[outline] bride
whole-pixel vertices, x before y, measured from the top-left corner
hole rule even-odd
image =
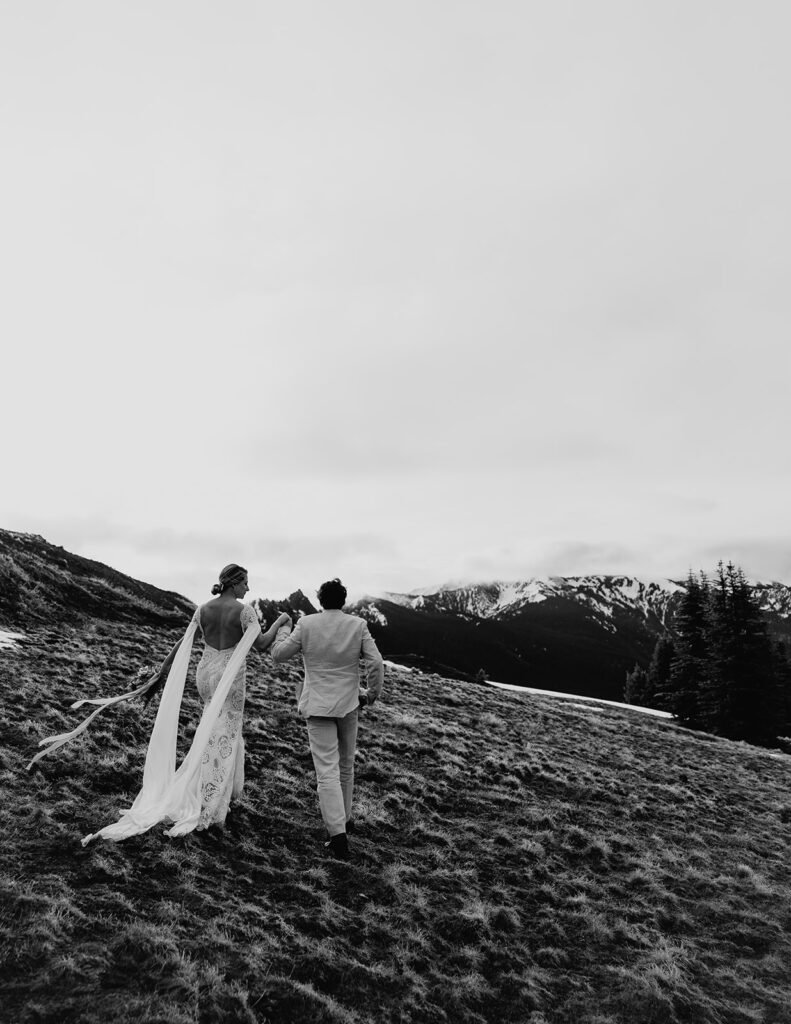
[[[233,563],[224,568],[211,592],[219,596],[197,608],[184,636],[171,650],[156,675],[131,693],[114,698],[75,702],[74,708],[84,703],[99,704],[99,709],[75,731],[41,742],[50,746],[35,757],[34,761],[82,732],[93,718],[108,706],[141,694],[148,698],[165,682],[145,761],[142,787],[130,809],[119,820],[82,839],[83,845],[99,837],[118,841],[146,831],[161,821],[173,822],[166,835],[174,837],[224,823],[232,798],[240,797],[244,781],[244,744],[242,732],[246,676],[246,655],[252,647],[264,652],[270,645],[279,627],[291,621],[284,612],[264,634],[252,607],[238,603],[249,592],[247,570]],[[199,629],[204,639],[204,650],[196,672],[197,689],[205,705],[188,754],[176,771],[176,745],[180,707],[194,636]]]

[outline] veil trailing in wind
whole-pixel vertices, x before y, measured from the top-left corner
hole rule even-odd
[[[214,695],[205,707],[190,748],[180,766],[176,770],[176,750],[180,709],[193,642],[198,623],[196,612],[181,642],[168,674],[149,743],[144,767],[142,787],[131,807],[115,822],[84,838],[82,846],[99,837],[117,841],[147,831],[159,822],[169,821],[174,823],[165,834],[171,837],[183,836],[196,828],[201,810],[201,762],[211,734],[233,682],[261,629],[258,621],[250,622],[228,661]],[[100,706],[74,731],[40,741],[47,749],[39,753],[28,766],[84,731],[95,717],[109,706],[144,693],[151,684],[147,683],[119,697],[76,701],[72,708],[88,703]]]

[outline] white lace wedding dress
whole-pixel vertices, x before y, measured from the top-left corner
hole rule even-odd
[[[262,629],[251,606],[242,606],[239,613],[244,635],[232,649],[219,650],[206,646],[197,671],[196,683],[205,705],[189,751],[176,770],[176,748],[181,701],[195,633],[200,626],[200,609],[196,610],[173,661],[163,692],[148,748],[143,774],[142,787],[131,807],[115,822],[84,838],[83,845],[99,837],[118,841],[146,831],[161,821],[174,823],[165,835],[177,837],[225,820],[231,798],[240,794],[244,779],[242,725],[245,696],[246,656]],[[104,707],[144,690],[145,686],[122,697],[78,702],[73,707],[89,702]],[[61,745],[65,737],[55,737],[45,743]],[[89,720],[67,737],[84,729]]]
[[[244,743],[242,728],[246,689],[246,661],[243,661],[231,684],[202,755],[200,776],[201,810],[196,828],[200,830],[224,822],[232,799],[238,799],[244,787]],[[211,647],[204,639],[204,652],[197,668],[196,679],[197,689],[205,705],[210,704],[236,647],[220,650]],[[246,604],[241,610],[241,624],[243,631],[258,621],[253,608]],[[199,607],[195,614],[196,623],[203,634]]]

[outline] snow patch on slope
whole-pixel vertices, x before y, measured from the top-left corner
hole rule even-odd
[[[671,713],[655,709],[596,698],[555,691],[526,687],[510,684],[488,681],[487,685],[493,686],[497,688],[520,692],[567,699],[578,702],[589,702],[595,705],[603,705],[635,711],[657,717],[672,719]]]

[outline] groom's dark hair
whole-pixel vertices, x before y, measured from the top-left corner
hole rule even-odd
[[[322,583],[317,592],[318,599],[321,605],[325,609],[340,609],[344,606],[347,596],[347,591],[338,577],[332,580]]]

